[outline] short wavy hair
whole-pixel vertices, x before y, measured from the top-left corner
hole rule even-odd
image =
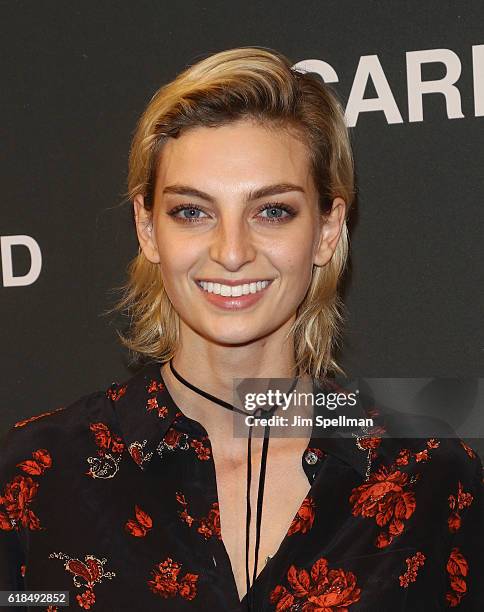
[[[332,200],[339,195],[347,205],[342,231],[332,258],[324,267],[313,266],[312,280],[304,299],[297,309],[296,318],[286,338],[292,336],[294,343],[296,376],[308,374],[317,380],[332,374],[346,374],[336,361],[334,353],[340,343],[344,306],[338,292],[338,285],[347,263],[349,244],[347,224],[348,214],[355,197],[353,154],[341,104],[335,92],[316,74],[294,69],[289,59],[278,51],[264,47],[251,46],[226,50],[209,56],[188,67],[172,81],[164,85],[154,94],[137,123],[130,150],[127,199],[131,201],[139,194],[143,195],[145,208],[152,212],[157,167],[161,150],[169,138],[175,138],[188,129],[202,126],[213,127],[225,125],[241,119],[252,119],[262,124],[295,130],[307,145],[312,175],[319,197],[319,209],[323,218],[331,210]],[[138,253],[127,266],[128,278],[126,283],[116,288],[124,294],[109,312],[118,311],[127,312],[129,323],[124,334],[117,332],[123,345],[131,351],[131,364],[152,360],[167,362],[175,353],[179,338],[179,318],[165,291],[158,264],[151,263],[139,248]]]

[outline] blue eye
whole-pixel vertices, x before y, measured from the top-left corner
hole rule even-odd
[[[277,223],[284,222],[296,216],[296,212],[292,207],[282,203],[268,203],[259,209],[258,214],[269,211],[268,216],[261,217],[265,223]],[[206,215],[202,208],[194,204],[182,204],[171,210],[168,214],[182,223],[199,222],[204,218],[196,214],[198,213],[202,213]],[[178,216],[178,213],[183,211],[188,213],[188,215]],[[285,211],[286,215],[282,215]],[[275,211],[277,214],[273,214]]]
[[[190,214],[187,216],[181,217],[184,218],[189,219],[193,219],[200,218],[198,215],[198,217],[192,213],[199,213],[203,212],[199,209],[194,208],[190,208],[186,207],[188,208],[183,209],[183,212],[187,212]]]
[[[262,208],[260,212],[270,211],[271,214],[267,217],[264,217],[264,219],[271,223],[276,222],[280,222],[295,216],[295,211],[290,207],[284,204],[276,203],[272,204],[267,204]],[[275,210],[279,213],[287,212],[287,216],[279,215],[275,216],[272,214]]]
[[[171,211],[167,214],[183,222],[193,222],[193,221],[197,222],[200,218],[191,213],[204,212],[201,208],[195,205],[181,205],[176,207]],[[187,211],[190,213],[189,216],[184,216],[180,217],[176,215],[182,211],[184,212]]]

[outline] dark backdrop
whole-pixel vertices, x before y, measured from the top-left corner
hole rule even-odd
[[[345,103],[359,97],[383,99],[373,110],[362,110],[350,126],[356,159],[359,193],[357,212],[352,221],[352,262],[344,296],[349,314],[341,362],[350,375],[373,377],[482,377],[483,368],[483,250],[484,4],[479,1],[456,2],[437,0],[398,2],[321,0],[229,2],[223,1],[41,2],[11,1],[1,3],[1,166],[1,341],[0,434],[16,421],[70,402],[127,375],[127,354],[118,342],[115,329],[125,324],[121,317],[102,317],[101,312],[113,304],[112,288],[124,282],[126,265],[138,250],[129,205],[121,205],[125,193],[128,147],[137,118],[156,89],[186,67],[209,54],[235,46],[260,45],[284,51],[293,61],[321,60],[334,68],[333,85]],[[418,114],[418,77],[423,81],[442,81],[446,94],[439,92],[440,85],[423,85],[422,114]],[[25,284],[21,277],[30,271],[33,278]]]

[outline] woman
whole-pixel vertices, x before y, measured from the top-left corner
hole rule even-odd
[[[234,381],[255,379],[267,390],[269,378],[283,379],[283,392],[340,389],[331,376],[344,373],[333,358],[342,319],[337,287],[346,263],[348,244],[346,221],[354,196],[352,153],[341,107],[333,92],[314,75],[294,71],[288,58],[265,48],[238,48],[215,54],[192,66],[154,95],[138,123],[130,154],[129,191],[140,248],[129,269],[129,279],[118,307],[131,313],[131,332],[121,340],[137,357],[149,360],[134,377],[83,397],[72,405],[17,422],[6,437],[1,464],[2,590],[70,591],[70,607],[98,610],[356,610],[439,610],[449,606],[471,611],[479,606],[479,536],[482,523],[482,484],[480,459],[467,445],[449,437],[399,439],[382,435],[392,429],[392,418],[371,433],[318,435],[315,426],[298,430],[299,436],[272,436],[267,424],[263,435],[234,433],[245,421],[244,411],[234,405]],[[281,415],[279,401],[268,413]],[[60,610],[52,599],[44,609]],[[362,416],[362,402],[352,409]]]

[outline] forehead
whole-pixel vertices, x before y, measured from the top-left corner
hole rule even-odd
[[[270,183],[291,182],[299,184],[306,190],[311,190],[311,181],[308,148],[296,134],[280,127],[264,126],[249,120],[244,120],[217,127],[198,127],[189,129],[176,139],[169,139],[163,148],[158,162],[156,188],[175,183],[192,184],[198,187],[204,185],[207,190],[224,191],[245,190]]]

